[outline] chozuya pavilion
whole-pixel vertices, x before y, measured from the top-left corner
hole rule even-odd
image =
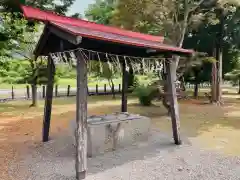
[[[164,38],[159,36],[154,36],[125,30],[108,26],[102,25],[87,21],[58,15],[53,12],[49,12],[27,6],[22,5],[21,8],[26,19],[40,21],[45,23],[45,28],[37,45],[34,52],[36,57],[41,56],[48,56],[48,80],[43,123],[43,133],[42,139],[44,142],[48,141],[51,118],[53,91],[53,81],[56,63],[62,59],[65,63],[76,64],[77,74],[76,118],[76,176],[78,180],[86,178],[88,142],[89,132],[88,122],[87,111],[87,70],[89,61],[96,60],[113,63],[113,65],[119,65],[122,71],[122,99],[121,112],[127,112],[127,91],[128,67],[130,63],[144,60],[145,63],[158,60],[159,56],[164,57],[165,70],[167,74],[169,101],[170,99],[173,135],[175,144],[181,144],[180,136],[179,132],[180,124],[178,105],[177,101],[175,83],[173,72],[174,61],[172,58],[173,55],[186,56],[191,56],[193,51],[167,45],[163,43]],[[111,122],[105,122],[107,127],[111,126]],[[117,123],[117,129],[119,129],[121,123]],[[124,122],[124,118],[123,120],[117,122]],[[125,120],[130,120],[125,117]]]

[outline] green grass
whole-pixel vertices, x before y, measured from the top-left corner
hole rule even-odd
[[[76,87],[76,79],[72,79],[62,78],[61,80],[60,78],[57,84],[58,84],[60,88],[67,88],[68,84],[69,85],[72,87]],[[88,86],[91,87],[96,87],[96,85],[97,83],[99,87],[103,87],[105,83],[108,87],[109,85],[109,84],[107,80],[100,80],[89,78],[88,82]],[[13,84],[1,83],[0,85],[0,89],[11,89],[13,85],[14,89],[22,89],[26,88],[27,84]],[[122,82],[121,78],[118,78],[113,80],[116,87],[118,87],[119,84],[122,84]]]
[[[99,79],[91,77],[89,77],[88,82],[88,87],[96,87],[96,83],[99,87],[103,87],[105,83],[108,87],[109,85],[109,84],[108,80],[103,79]],[[57,84],[58,84],[60,88],[67,88],[68,84],[69,85],[72,87],[76,87],[76,79],[64,78],[60,78],[62,79],[59,79]],[[14,84],[0,83],[0,89],[11,89],[13,85],[14,89],[22,89],[26,88],[27,84]],[[150,78],[147,76],[137,76],[140,82],[144,83],[148,83]],[[113,79],[115,87],[118,87],[119,84],[122,84],[122,78],[120,77],[118,78]]]
[[[21,89],[26,88],[27,84],[13,84],[1,83],[0,85],[0,89],[11,89],[13,85],[14,89]]]
[[[93,77],[90,76],[88,79],[88,87],[96,87],[97,84],[100,87],[104,87],[104,85],[105,83],[108,87],[109,85],[109,84],[108,80],[104,79],[100,79]],[[60,88],[67,88],[68,84],[69,85],[72,87],[76,87],[76,79],[64,78],[62,78],[58,80],[58,83],[57,83]],[[14,84],[0,83],[0,89],[11,89],[13,85],[14,89],[25,89],[27,85],[28,84]],[[151,77],[142,75],[137,75],[137,77],[140,83],[145,84],[147,84],[151,82],[151,81],[158,80],[158,78]],[[115,87],[118,87],[119,84],[122,84],[122,78],[120,77],[118,78],[113,79]]]

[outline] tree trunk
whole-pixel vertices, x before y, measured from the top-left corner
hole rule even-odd
[[[37,105],[37,84],[35,83],[31,85],[32,95],[32,105],[31,103],[30,107],[36,107]]]
[[[238,94],[240,94],[240,80],[239,78],[238,83],[239,87]]]
[[[188,23],[188,19],[190,11],[189,12],[188,4],[187,0],[185,0],[184,3],[185,12],[184,13],[184,18],[181,30],[179,34],[179,38],[176,43],[177,47],[180,47],[180,49],[183,45],[184,40],[187,29]],[[166,75],[163,75],[164,87],[164,93],[165,95],[163,96],[162,103],[167,110],[168,110],[168,114],[170,115],[170,103],[167,95],[165,94],[168,92],[167,87],[167,80]],[[172,59],[175,63],[171,65],[171,70],[176,72],[172,74],[174,76],[173,79],[177,80],[177,68],[179,63],[180,57],[178,56],[174,56]],[[185,90],[185,85],[184,88]]]
[[[197,99],[198,97],[199,84],[197,80],[195,80],[194,87],[194,98]]]
[[[217,68],[217,78],[216,95],[216,99],[218,104],[221,104],[222,102],[222,54],[224,30],[224,18],[223,9],[219,9],[220,22],[218,36],[216,42],[217,42],[216,49]]]
[[[110,88],[111,88],[113,99],[116,99],[115,91],[114,84],[113,80],[111,79],[108,80],[109,84]]]
[[[32,99],[32,105],[31,103],[30,107],[36,107],[37,105],[37,77],[36,75],[37,67],[36,63],[37,65],[37,57],[34,57],[34,59],[29,59],[30,64],[32,69],[32,78],[33,78],[31,82]]]
[[[211,88],[211,103],[215,103],[217,102],[216,95],[216,87],[217,83],[216,81],[217,71],[216,62],[213,62],[212,65],[212,73]]]
[[[182,91],[186,91],[185,80],[184,82],[184,78],[183,75],[180,79],[180,81],[181,85],[180,83],[181,89]]]

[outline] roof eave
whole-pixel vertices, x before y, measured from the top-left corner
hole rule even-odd
[[[53,34],[64,40],[65,40],[72,44],[77,46],[78,45],[82,42],[82,37],[69,32],[66,32],[49,23],[46,23],[43,31],[34,51],[35,56],[39,56],[43,54],[43,50],[46,45],[48,39],[51,34]]]
[[[46,43],[50,33],[49,34],[48,22],[47,25],[46,23],[43,31],[37,44],[35,48],[34,53],[36,57],[40,56],[42,53],[42,51]]]

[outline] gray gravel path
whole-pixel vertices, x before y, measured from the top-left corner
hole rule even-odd
[[[219,153],[200,149],[193,145],[186,139],[184,139],[184,144],[180,146],[176,146],[171,143],[172,139],[168,136],[158,132],[153,131],[151,136],[148,142],[142,142],[124,149],[120,149],[115,152],[110,152],[98,157],[94,157],[88,160],[88,175],[86,180],[240,180],[240,158],[236,157],[227,157]],[[15,165],[10,173],[14,174],[14,179],[22,180],[74,180],[75,173],[74,168],[74,149],[71,143],[72,141],[70,137],[65,136],[38,147],[34,153],[30,154],[19,164]],[[16,174],[12,172],[17,167],[23,167],[28,168],[28,173],[16,176]]]

